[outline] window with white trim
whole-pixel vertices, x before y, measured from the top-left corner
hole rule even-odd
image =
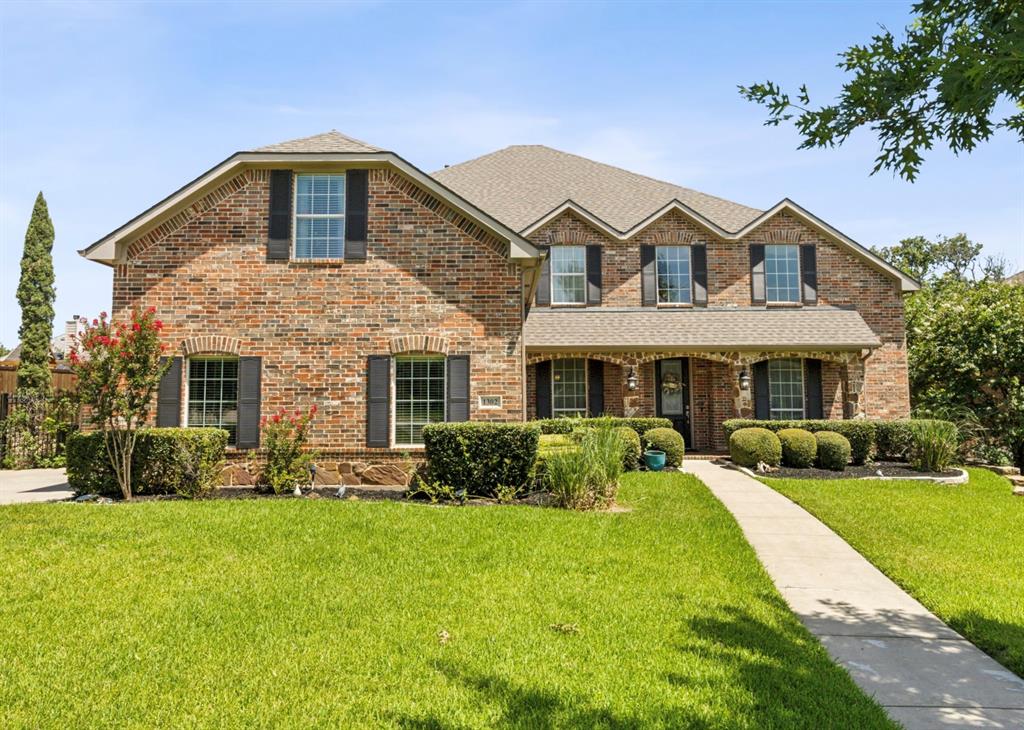
[[[418,446],[423,444],[422,432],[424,425],[446,421],[446,360],[445,356],[413,355],[415,356],[395,356],[394,441],[397,446]]]
[[[801,299],[801,294],[799,260],[799,246],[788,245],[765,245],[765,278],[767,303],[798,303]]]
[[[585,304],[586,282],[586,246],[575,246],[561,245],[552,247],[549,251],[551,279],[551,303],[556,304]]]
[[[552,392],[552,416],[557,417],[585,417],[587,410],[587,363],[585,359],[561,359],[553,361],[552,366],[551,384]]]
[[[656,252],[658,304],[688,304],[692,303],[690,246],[658,246]]]
[[[345,199],[345,174],[312,174],[300,173],[295,176],[294,235],[294,256],[298,259],[340,259],[344,257]]]
[[[237,444],[238,401],[238,359],[221,357],[189,357],[188,362],[188,383],[186,417],[186,427],[214,427],[226,430],[229,434],[229,444]]]
[[[804,418],[804,396],[803,363],[801,359],[779,359],[769,361],[768,368],[770,415],[770,420],[788,420]]]

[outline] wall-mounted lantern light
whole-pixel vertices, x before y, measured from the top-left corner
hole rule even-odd
[[[635,367],[631,367],[630,371],[627,378],[627,384],[628,390],[633,391],[637,390],[638,384],[638,378],[636,372]]]
[[[748,370],[744,367],[739,374],[739,383],[740,389],[745,391],[750,389],[750,376]]]

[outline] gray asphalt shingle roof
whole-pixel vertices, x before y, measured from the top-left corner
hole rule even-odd
[[[822,306],[794,309],[702,308],[688,309],[626,308],[554,309],[534,308],[525,322],[524,337],[526,347],[533,350],[566,349],[646,350],[657,349],[755,349],[776,350],[799,349],[857,349],[878,347],[881,342],[857,311]]]
[[[760,215],[763,211],[541,145],[519,145],[508,147],[472,160],[448,167],[431,174],[435,179],[517,231],[521,231],[570,199],[620,232],[627,231],[674,200],[678,200],[729,232],[737,231]]]

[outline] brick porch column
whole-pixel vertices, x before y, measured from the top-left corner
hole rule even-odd
[[[844,418],[849,419],[864,417],[864,405],[862,396],[863,392],[865,367],[863,359],[855,357],[847,362],[843,370],[842,388],[844,403]]]
[[[644,388],[650,388],[650,384],[644,382],[641,372],[641,367],[633,361],[626,361],[620,366],[621,380],[621,389],[623,413],[624,417],[636,417],[642,412],[642,394]],[[631,372],[635,372],[638,382],[638,388],[633,391],[629,390],[626,380]]]
[[[729,372],[734,400],[734,417],[741,418],[754,418],[753,397],[753,375],[749,364],[739,361],[734,361],[729,364]],[[750,384],[745,390],[740,387],[740,375],[746,369]]]

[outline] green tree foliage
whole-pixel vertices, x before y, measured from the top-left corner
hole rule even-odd
[[[21,343],[20,361],[17,372],[18,390],[33,391],[45,394],[49,392],[51,385],[49,362],[54,313],[55,292],[52,253],[54,230],[42,192],[37,197],[25,238],[17,296],[22,315],[19,336]]]
[[[891,247],[873,248],[874,252],[898,268],[922,282],[932,282],[944,279],[964,281],[971,279],[982,278],[999,281],[1005,276],[1005,260],[988,256],[984,262],[979,263],[978,258],[982,249],[982,244],[974,242],[962,232],[950,237],[940,236],[934,241],[922,236],[908,237]]]
[[[916,178],[925,152],[936,142],[944,142],[953,152],[970,151],[1001,127],[1015,132],[1024,143],[1024,5],[1018,0],[920,0],[913,5],[914,19],[899,39],[885,27],[866,45],[854,45],[841,53],[838,67],[853,75],[833,103],[813,108],[806,86],[801,86],[795,100],[772,81],[739,88],[744,97],[768,108],[767,126],[793,119],[802,138],[801,149],[842,145],[854,131],[867,125],[877,136],[881,147],[873,171],[890,170],[909,180]],[[1016,112],[995,120],[996,105],[1008,101],[1015,105]]]
[[[920,290],[907,300],[906,311],[911,394],[916,409],[934,412],[950,412],[966,409],[973,413],[992,439],[1011,451],[1017,464],[1024,467],[1024,287],[983,280],[978,282],[945,280]]]

